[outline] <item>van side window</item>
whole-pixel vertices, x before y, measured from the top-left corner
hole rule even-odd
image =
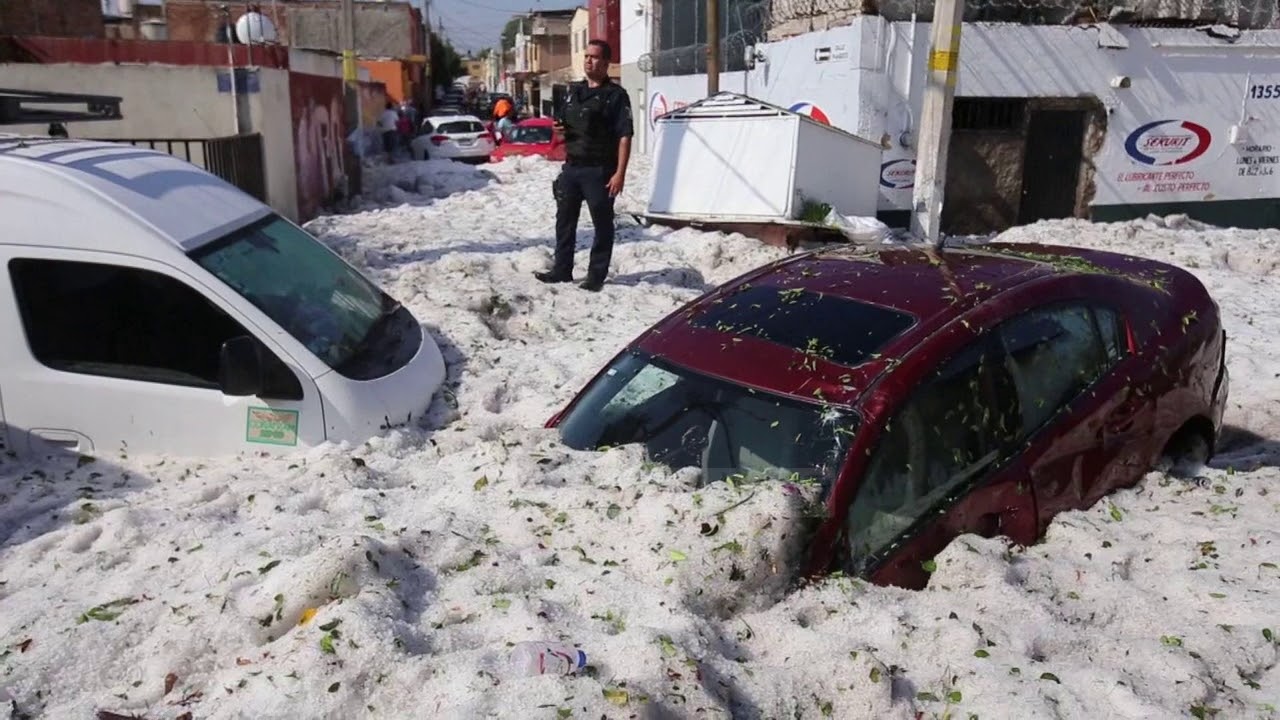
[[[54,370],[192,387],[217,389],[219,358],[223,341],[251,333],[196,291],[172,277],[140,269],[104,264],[36,259],[13,259],[8,265],[28,344],[37,361]],[[290,369],[262,347],[267,383],[263,398],[302,400],[301,384]]]

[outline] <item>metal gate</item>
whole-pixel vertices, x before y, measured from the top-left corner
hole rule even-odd
[[[208,171],[234,185],[260,201],[266,203],[265,164],[262,136],[259,132],[232,136],[203,139],[167,139],[161,138],[125,139],[105,138],[101,141],[120,143],[162,151],[183,159]]]

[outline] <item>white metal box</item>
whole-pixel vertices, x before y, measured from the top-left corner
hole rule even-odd
[[[795,113],[736,93],[723,92],[657,118],[648,208],[649,215],[763,222],[782,220],[822,220],[824,206],[844,216],[876,216],[881,148],[877,144]]]

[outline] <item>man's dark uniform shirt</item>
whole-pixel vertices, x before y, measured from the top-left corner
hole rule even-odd
[[[575,165],[616,168],[619,140],[623,137],[632,137],[634,132],[630,100],[626,90],[609,80],[594,89],[582,81],[571,84],[562,112],[568,164]]]

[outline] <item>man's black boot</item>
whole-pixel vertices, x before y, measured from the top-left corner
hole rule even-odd
[[[559,275],[550,271],[544,272],[534,272],[536,279],[544,283],[560,283],[571,282],[573,278],[571,275]]]
[[[603,288],[604,281],[602,280],[588,278],[578,285],[581,288],[593,292],[598,292]]]

